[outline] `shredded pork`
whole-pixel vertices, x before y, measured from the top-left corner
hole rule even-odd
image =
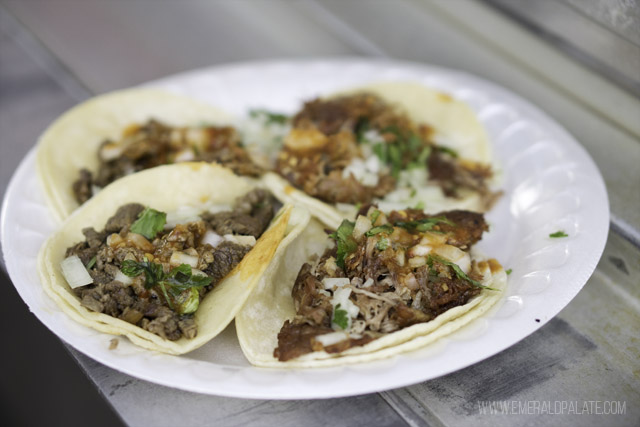
[[[470,262],[468,271],[459,274],[453,267],[454,262],[439,254],[458,254],[460,258],[470,260],[468,251],[481,237],[487,226],[481,214],[464,211],[454,211],[431,215],[412,209],[385,214],[372,207],[366,215],[372,224],[371,230],[355,239],[347,220],[333,235],[338,243],[322,255],[316,265],[303,264],[291,292],[297,316],[286,321],[278,336],[278,345],[273,355],[283,362],[314,351],[341,352],[351,347],[363,345],[379,337],[419,323],[428,322],[451,308],[463,305],[480,293],[482,286],[479,282],[483,277],[474,261]],[[325,347],[318,338],[335,331],[345,331],[349,338]],[[326,278],[347,278],[349,284],[326,286]],[[357,314],[346,320],[348,306],[357,306]],[[338,294],[349,292],[348,300],[337,301]]]

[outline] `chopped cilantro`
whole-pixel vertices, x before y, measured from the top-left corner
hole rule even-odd
[[[410,169],[415,169],[426,168],[426,162],[428,158],[431,153],[431,148],[428,146],[424,146],[421,151],[419,155],[415,158],[415,160],[408,164],[407,168]]]
[[[285,124],[289,120],[288,116],[280,113],[276,113],[263,109],[254,109],[249,111],[250,118],[257,118],[261,116],[266,117],[266,124]]]
[[[150,262],[146,260],[142,262],[130,260],[124,260],[121,270],[124,274],[130,277],[135,277],[144,273],[146,279],[144,287],[148,289],[158,285],[170,307],[180,314],[192,313],[196,310],[199,303],[199,294],[196,289],[210,285],[213,279],[212,277],[197,275],[193,275],[191,266],[187,264],[182,264],[169,272],[171,273],[165,274],[161,264]]]
[[[417,192],[418,191],[414,188],[412,188],[410,193],[410,197],[412,198],[416,196]]]
[[[499,290],[494,288],[483,285],[479,282],[470,278],[458,265],[443,258],[439,256],[435,255],[429,255],[428,262],[427,262],[430,267],[433,265],[433,261],[435,261],[445,265],[451,267],[456,275],[459,279],[467,281],[476,287],[484,289],[493,290]]]
[[[366,232],[365,233],[365,237],[370,237],[380,233],[385,233],[389,234],[393,233],[393,228],[394,227],[389,224],[384,224],[373,228]]]
[[[356,135],[356,138],[357,142],[361,143],[366,142],[365,134],[369,129],[370,131],[370,125],[369,121],[366,117],[361,119],[356,123],[356,125],[354,131]]]
[[[563,230],[559,230],[559,231],[549,234],[549,237],[552,238],[561,238],[568,237],[568,233],[567,235]]]
[[[389,160],[392,171],[392,177],[398,178],[399,174],[402,169],[403,163],[402,153],[399,147],[395,144],[390,144],[392,145],[388,145],[388,152]]]
[[[434,217],[430,218],[426,218],[418,220],[410,221],[398,221],[393,225],[404,228],[410,231],[417,231],[422,232],[430,230],[437,224],[442,223],[449,225],[456,225],[444,217]]]
[[[136,277],[143,273],[144,273],[146,278],[145,285],[146,288],[151,288],[161,281],[164,277],[163,269],[161,264],[159,264],[147,261],[139,262],[131,260],[125,260],[122,265],[121,272],[129,277]]]
[[[379,210],[374,210],[371,215],[371,223],[374,224],[376,224],[375,223],[379,217],[381,213]]]
[[[459,156],[457,151],[451,148],[443,146],[437,146],[436,149],[441,152],[444,153],[448,154],[454,158],[456,158]]]
[[[423,210],[425,207],[425,205],[423,201],[419,201],[415,206],[414,209],[416,209]]]
[[[386,250],[389,246],[389,241],[386,237],[382,236],[378,242],[376,244],[376,249],[382,251]]]
[[[511,268],[507,270],[506,269],[506,274],[509,275],[512,273],[512,269]]]
[[[355,223],[345,219],[334,233],[333,233],[328,236],[337,241],[337,248],[336,263],[339,267],[344,268],[344,260],[346,256],[357,249],[357,244],[352,235]]]
[[[340,308],[342,304],[337,304],[334,310],[333,316],[332,323],[335,324],[344,330],[348,328],[349,319],[348,314],[346,310]]]
[[[384,142],[380,142],[382,143],[375,144],[372,148],[373,151],[377,156],[383,164],[388,164],[389,160],[388,147],[390,146],[386,143]]]
[[[162,231],[166,222],[166,213],[158,211],[147,207],[138,217],[138,218],[131,226],[129,231],[140,234],[149,239],[153,239],[158,232]]]
[[[96,264],[97,259],[96,255],[89,260],[89,261],[86,266],[86,269],[89,270]]]

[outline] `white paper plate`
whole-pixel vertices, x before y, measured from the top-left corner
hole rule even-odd
[[[13,177],[4,200],[2,215],[2,243],[8,271],[19,293],[34,314],[60,338],[99,362],[136,377],[168,386],[201,393],[250,398],[278,399],[322,398],[360,394],[399,387],[438,377],[480,361],[516,343],[542,326],[571,301],[592,274],[604,248],[608,232],[609,212],[606,190],[598,169],[583,148],[562,128],[531,104],[502,88],[465,73],[410,63],[353,59],[333,60],[261,62],[204,69],[161,80],[149,84],[202,99],[239,116],[249,108],[261,107],[292,113],[304,100],[344,88],[382,80],[414,80],[439,89],[467,102],[476,112],[488,131],[496,154],[503,167],[505,195],[488,216],[491,229],[479,246],[482,251],[499,259],[506,269],[512,269],[506,294],[499,307],[467,327],[427,348],[381,361],[327,369],[301,370],[262,369],[249,366],[241,353],[232,325],[220,336],[200,349],[181,357],[168,356],[139,349],[122,337],[116,350],[108,350],[112,337],[75,324],[42,292],[36,268],[36,258],[41,244],[56,226],[47,208],[36,176],[33,149],[23,161]],[[551,240],[549,234],[563,229],[570,237]]]

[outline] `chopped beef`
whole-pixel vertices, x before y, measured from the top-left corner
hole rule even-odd
[[[214,278],[214,282],[217,282],[226,276],[242,259],[251,248],[247,246],[243,246],[230,242],[223,242],[217,246],[213,252],[213,257],[214,259],[204,271],[209,276]]]
[[[389,222],[396,223],[400,221],[419,220],[430,218],[444,218],[450,223],[444,222],[437,223],[433,227],[433,231],[445,233],[447,238],[447,244],[466,249],[470,247],[481,239],[483,232],[488,231],[488,226],[482,214],[474,212],[462,210],[456,210],[444,212],[432,215],[425,214],[423,211],[415,209],[408,209],[401,212],[395,211],[389,214]]]
[[[79,177],[73,184],[73,191],[76,199],[80,205],[92,197],[93,186],[102,187],[126,175],[160,165],[184,161],[198,161],[215,162],[229,168],[239,175],[248,176],[258,176],[264,171],[254,163],[248,153],[242,146],[238,133],[234,128],[226,126],[186,127],[171,127],[155,120],[151,120],[141,125],[133,125],[125,129],[118,141],[107,140],[102,143],[98,151],[99,166],[94,175],[86,169],[80,170]]]
[[[175,309],[176,299],[165,292],[170,282],[165,282],[164,289],[156,283],[148,284],[146,273],[131,278],[132,283],[126,285],[116,279],[120,274],[125,261],[134,261],[143,265],[152,263],[160,265],[162,274],[169,274],[174,266],[171,258],[177,251],[185,256],[197,257],[197,268],[212,279],[210,284],[197,288],[200,299],[230,273],[250,250],[250,246],[225,241],[214,247],[200,241],[208,229],[220,233],[220,229],[203,220],[175,226],[172,230],[162,231],[151,242],[142,236],[128,231],[144,209],[139,203],[121,206],[107,222],[104,230],[99,232],[92,228],[83,229],[85,240],[67,249],[66,256],[77,255],[86,266],[90,264],[89,273],[93,280],[93,284],[73,289],[83,306],[92,311],[108,314],[135,325],[169,340],[176,340],[182,337],[189,339],[197,336],[197,327],[193,314],[181,314]],[[272,195],[264,190],[255,190],[239,198],[233,211],[221,213],[225,221],[217,221],[224,225],[224,234],[249,235],[259,238],[265,230],[273,217],[276,202]],[[192,296],[190,289],[185,291],[179,289],[178,293],[187,292],[186,296]],[[204,214],[203,217],[216,217],[221,214]]]
[[[363,93],[326,100],[316,99],[305,103],[303,108],[293,119],[294,127],[301,127],[313,125],[326,135],[333,135],[345,130],[356,133],[365,124],[371,128],[378,129],[383,129],[391,127],[406,128],[411,126],[410,120],[404,115],[399,113],[380,98],[372,94]]]
[[[253,236],[257,238],[264,232],[273,218],[273,214],[276,202],[272,195],[265,190],[259,189],[250,192],[236,200],[234,210],[229,212],[211,213],[204,214],[202,218],[209,223],[214,232],[220,235],[232,234],[249,235]]]
[[[81,204],[85,202],[91,198],[93,194],[93,179],[92,174],[89,170],[82,168],[79,173],[79,177],[73,184],[72,188],[74,195],[75,199]]]
[[[131,203],[118,208],[114,216],[110,217],[105,227],[105,233],[118,233],[125,228],[130,228],[131,224],[136,220],[138,216],[144,209],[143,205],[135,203]]]
[[[307,102],[292,120],[293,129],[285,139],[285,143],[276,163],[276,171],[293,185],[311,196],[330,203],[369,203],[376,198],[382,198],[395,189],[401,171],[416,168],[427,168],[429,182],[441,187],[445,196],[454,198],[463,197],[470,191],[480,195],[483,210],[488,210],[500,195],[488,189],[487,181],[493,176],[490,166],[463,159],[458,159],[455,153],[437,145],[434,141],[432,128],[425,124],[414,123],[407,114],[373,94],[358,93],[330,99],[317,99]],[[379,181],[374,184],[371,176],[364,178],[363,163],[370,164],[376,157],[383,165],[382,169],[375,168]],[[356,177],[353,173],[354,169],[360,171]]]

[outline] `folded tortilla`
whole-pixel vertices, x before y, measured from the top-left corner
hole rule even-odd
[[[61,272],[60,263],[65,257],[66,249],[76,243],[85,239],[81,231],[84,227],[93,227],[100,231],[119,206],[129,203],[139,203],[164,212],[171,212],[184,206],[197,208],[220,205],[232,205],[235,199],[256,188],[256,181],[236,176],[230,171],[218,165],[203,163],[182,163],[150,169],[121,179],[108,186],[71,215],[57,232],[46,241],[40,251],[38,261],[40,278],[45,291],[69,317],[81,324],[109,334],[126,336],[134,343],[147,349],[173,354],[182,354],[198,348],[219,334],[233,319],[269,265],[283,238],[291,240],[301,232],[309,220],[309,215],[305,210],[288,206],[283,207],[252,249],[232,271],[209,292],[203,298],[195,315],[199,333],[194,339],[181,338],[176,341],[170,341],[130,323],[111,316],[86,309],[72,291]]]
[[[340,92],[328,98],[364,92],[371,93],[400,108],[415,122],[429,125],[434,131],[434,138],[437,144],[455,150],[461,159],[492,166],[494,173],[498,169],[487,133],[474,112],[467,104],[448,95],[418,83],[408,82],[383,82]],[[332,228],[337,228],[344,217],[352,217],[357,210],[354,205],[342,204],[332,205],[312,197],[291,185],[287,180],[274,173],[267,173],[265,177],[265,183],[280,200],[304,205],[320,220]],[[483,212],[485,204],[480,195],[469,190],[463,190],[459,198],[446,197],[438,185],[432,184],[424,185],[425,195],[421,200],[425,213],[435,213],[455,209],[459,209]],[[400,202],[397,207],[392,206],[388,196],[376,202],[382,210],[400,209],[408,205]],[[496,186],[495,175],[491,186]]]
[[[235,323],[240,344],[245,356],[253,365],[265,367],[296,368],[308,368],[333,366],[378,360],[424,347],[472,322],[483,315],[502,298],[507,282],[507,275],[502,268],[492,270],[488,265],[484,270],[484,277],[481,283],[497,290],[483,289],[480,294],[471,299],[467,304],[450,309],[429,322],[416,324],[376,339],[363,346],[353,347],[341,353],[313,352],[283,363],[273,356],[274,349],[278,346],[277,336],[286,320],[292,320],[296,314],[291,291],[301,266],[311,258],[322,253],[330,241],[327,237],[322,223],[313,218],[300,236],[287,239],[287,244],[280,245],[271,264],[242,309],[236,316]]]
[[[228,123],[231,119],[227,114],[207,104],[182,96],[154,89],[146,89],[123,90],[95,97],[74,107],[52,123],[39,139],[37,151],[37,169],[48,203],[58,220],[62,221],[79,206],[73,195],[72,186],[77,177],[80,169],[85,168],[94,173],[98,170],[98,149],[106,139],[117,140],[125,128],[134,123],[143,123],[152,118],[172,126],[198,125],[204,122],[214,124]]]

